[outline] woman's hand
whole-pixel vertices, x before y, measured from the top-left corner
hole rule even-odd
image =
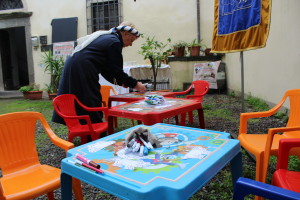
[[[145,93],[146,92],[146,88],[145,85],[140,82],[137,82],[136,87],[135,85],[134,89],[142,93]]]

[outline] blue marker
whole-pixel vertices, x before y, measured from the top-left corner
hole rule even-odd
[[[149,151],[147,147],[145,145],[144,147],[144,151],[143,152],[144,156],[147,156]]]

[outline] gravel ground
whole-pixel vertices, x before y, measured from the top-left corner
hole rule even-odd
[[[239,124],[239,118],[242,106],[239,98],[229,96],[222,94],[209,94],[205,96],[203,104],[205,109],[205,117],[206,129],[226,132],[230,133],[233,137],[237,136]],[[45,142],[38,147],[42,164],[46,163],[56,167],[60,167],[60,162],[65,156],[65,152],[53,145],[48,141],[43,141]],[[202,199],[204,200],[212,198],[206,198],[204,194],[212,194],[216,193],[215,199],[224,199],[216,194],[219,192],[214,188],[216,184],[221,184],[223,179],[219,172],[210,182],[193,196],[192,199]],[[271,117],[266,119],[261,120],[261,123],[255,123],[250,125],[249,132],[260,132],[264,133],[267,132],[268,127],[276,127],[285,126],[285,123],[277,119]],[[85,199],[89,200],[100,199],[119,199],[109,194],[101,191],[82,182],[83,191]],[[248,157],[244,155],[243,161],[245,166],[252,167],[255,171],[255,163]],[[195,127],[199,127],[197,120],[197,116],[195,116],[194,124],[189,124],[187,121],[187,126]],[[54,192],[56,199],[60,199],[60,189]],[[217,109],[221,109],[217,117],[211,114]],[[120,130],[127,129],[126,125],[119,123]],[[244,112],[251,112],[252,108],[246,107]],[[43,196],[35,199],[47,199]],[[224,170],[230,171],[228,165]],[[56,124],[51,124],[51,126],[59,126]],[[66,139],[64,135],[60,137]],[[174,123],[173,119],[170,123]]]

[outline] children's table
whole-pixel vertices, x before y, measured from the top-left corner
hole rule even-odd
[[[114,117],[118,117],[131,119],[140,121],[147,125],[152,125],[158,123],[162,123],[164,119],[166,119],[174,116],[181,115],[181,120],[180,125],[184,127],[185,123],[186,113],[191,112],[189,111],[197,110],[201,120],[200,121],[204,120],[204,115],[200,110],[202,109],[202,105],[198,101],[190,99],[169,98],[165,98],[165,103],[157,105],[150,105],[143,100],[136,101],[121,105],[112,107],[108,111],[108,134],[112,134],[114,131],[113,121]],[[199,122],[201,127],[203,128],[205,122]]]
[[[79,146],[68,151],[67,158],[63,159],[61,165],[61,191],[63,200],[72,200],[72,177],[76,178],[111,194],[123,199],[137,200],[144,199],[154,200],[176,199],[181,200],[189,198],[200,189],[220,171],[227,163],[231,163],[232,180],[234,184],[238,178],[242,176],[242,159],[239,140],[234,139],[230,139],[230,134],[222,132],[159,123],[151,126],[139,125],[80,146]],[[151,149],[148,155],[141,156],[137,153],[125,153],[124,144],[125,136],[138,127],[147,128],[152,134],[156,136],[162,147]],[[104,174],[98,173],[73,162],[76,158],[75,154],[80,154],[89,159],[101,165]]]
[[[120,102],[131,102],[140,100],[145,99],[146,96],[149,95],[157,95],[167,97],[175,97],[175,95],[173,95],[173,92],[155,91],[147,91],[149,92],[142,93],[138,92],[134,92],[122,94],[112,95],[109,98],[109,103],[108,107],[111,107],[111,102],[115,101]]]

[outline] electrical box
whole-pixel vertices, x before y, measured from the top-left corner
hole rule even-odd
[[[32,44],[33,47],[38,47],[39,45],[38,37],[37,36],[34,36],[31,38]]]
[[[46,36],[41,36],[39,37],[40,41],[40,44],[43,45],[47,45],[47,36],[45,35]]]

